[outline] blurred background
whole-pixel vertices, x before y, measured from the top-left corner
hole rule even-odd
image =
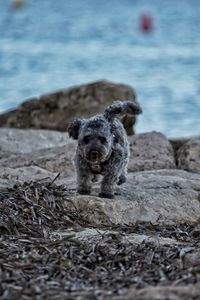
[[[143,108],[144,113],[139,119],[136,132],[144,132],[152,130],[161,131],[169,137],[182,137],[200,135],[200,0],[48,0],[0,0],[0,112],[16,107],[19,103],[28,98],[75,85],[90,82],[101,79],[128,84],[135,88],[139,102]]]

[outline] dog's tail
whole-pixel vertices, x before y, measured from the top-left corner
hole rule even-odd
[[[115,101],[114,103],[107,108],[106,109],[104,113],[104,116],[109,122],[113,120],[115,117],[120,116],[126,114],[133,115],[137,115],[142,113],[142,110],[140,106],[136,103],[132,101]]]

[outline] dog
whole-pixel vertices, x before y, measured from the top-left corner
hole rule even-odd
[[[78,144],[74,160],[77,176],[77,191],[81,194],[90,194],[91,192],[92,182],[97,182],[99,174],[103,176],[99,196],[100,197],[114,199],[114,188],[116,184],[120,185],[126,182],[127,167],[129,156],[129,145],[126,132],[121,122],[117,117],[125,114],[129,114],[134,116],[142,113],[142,110],[137,103],[130,101],[116,101],[106,109],[103,114],[93,116],[87,119],[76,119],[68,125],[68,133],[70,137],[78,141]]]

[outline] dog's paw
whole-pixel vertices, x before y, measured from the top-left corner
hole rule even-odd
[[[84,195],[90,195],[91,191],[90,190],[86,190],[80,189],[78,191],[79,194]]]
[[[125,175],[120,175],[119,177],[119,181],[118,179],[117,185],[121,185],[126,182],[126,178],[127,179]]]
[[[112,199],[114,198],[114,195],[111,193],[107,193],[101,192],[100,194],[99,192],[99,197],[103,198],[107,198]]]
[[[99,176],[96,174],[95,174],[92,179],[92,182],[95,183],[99,181]]]

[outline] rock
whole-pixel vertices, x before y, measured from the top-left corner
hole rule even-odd
[[[128,168],[129,172],[146,170],[165,169],[171,169],[176,168],[173,148],[167,139],[164,135],[158,132],[151,132],[139,134],[129,137],[130,147],[130,162]]]
[[[44,130],[28,130],[5,128],[0,128],[0,164],[1,168],[9,167],[10,173],[12,168],[14,169],[25,167],[36,166],[50,172],[56,173],[60,172],[64,172],[66,176],[74,172],[74,169],[72,160],[75,150],[76,142],[69,138],[67,133],[63,133],[59,132]],[[15,173],[17,172],[15,169]]]
[[[52,237],[55,237],[64,238],[68,236],[73,235],[74,238],[82,242],[89,244],[93,244],[98,243],[103,239],[107,238],[109,240],[110,237],[115,237],[115,239],[120,239],[121,244],[129,244],[138,245],[144,243],[149,243],[157,245],[178,245],[179,243],[177,240],[169,238],[165,238],[160,236],[156,236],[152,235],[150,236],[143,234],[134,234],[136,233],[126,234],[124,233],[122,234],[117,231],[113,230],[106,230],[91,228],[84,228],[83,230],[76,232],[72,227],[70,231],[70,229],[63,231],[56,231],[52,233]]]
[[[149,236],[145,234],[129,234],[123,237],[122,238],[122,242],[128,242],[132,244],[137,245],[141,244],[145,242],[146,243],[151,243],[157,245],[157,246],[162,245],[175,245],[180,243],[176,240],[171,238],[166,238],[159,236],[155,236],[153,235]]]
[[[188,138],[171,138],[173,139],[169,139],[169,141],[171,144],[173,148],[175,153],[179,150],[179,148],[183,146],[183,145],[191,139]]]
[[[0,128],[0,152],[5,153],[9,153],[7,154],[16,153],[21,154],[32,153],[39,150],[44,149],[49,149],[55,147],[68,145],[66,144],[70,142],[67,133],[62,133],[54,131],[42,130],[32,130],[34,129],[25,130],[6,128]]]
[[[155,287],[149,286],[149,287],[138,290],[134,289],[128,291],[126,295],[123,295],[123,298],[115,298],[117,299],[138,300],[194,300],[199,299],[200,291],[200,284],[195,284],[197,285],[179,286],[167,286]]]
[[[195,238],[200,237],[200,219],[199,219],[193,228],[192,232],[191,232],[193,237]]]
[[[130,86],[122,84],[117,84],[105,81],[100,81],[96,82],[73,87],[53,93],[41,96],[41,97],[28,100],[20,105],[17,109],[4,113],[0,115],[0,126],[3,127],[28,128],[39,128],[63,131],[66,131],[67,126],[67,122],[69,122],[76,117],[87,117],[101,112],[115,100],[135,100],[135,92]],[[133,133],[133,126],[135,122],[135,117],[126,116],[123,121],[129,135]]]
[[[80,216],[95,225],[130,225],[139,222],[150,222],[154,224],[171,225],[184,223],[192,224],[196,223],[199,218],[200,210],[200,176],[197,174],[192,174],[188,172],[180,170],[163,170],[146,171],[128,174],[128,182],[118,189],[120,195],[116,195],[115,199],[111,200],[97,197],[99,186],[95,187],[90,196],[71,193],[67,196],[70,201],[66,203],[67,209],[78,212]]]
[[[7,179],[4,179],[0,178],[0,189],[4,189],[9,187],[12,186],[10,182],[9,183]]]
[[[28,167],[10,168],[2,168],[1,166],[0,173],[0,178],[4,180],[4,186],[6,180],[6,186],[12,186],[17,183],[29,182],[34,181],[47,179],[50,182],[55,178],[56,174],[47,171],[47,170],[40,168],[36,166],[28,166]]]
[[[178,168],[186,170],[192,172],[200,173],[200,137],[196,138],[191,139],[187,142],[181,147],[179,149],[177,153],[177,160]]]
[[[199,250],[196,250],[192,251],[188,253],[186,253],[186,254],[183,258],[183,264],[184,268],[189,268],[198,267],[199,269],[200,265],[200,252]]]
[[[25,166],[30,166],[32,165],[40,167],[47,170],[51,172],[60,172],[69,173],[74,175],[74,168],[72,159],[74,152],[74,143],[61,147],[56,147],[49,149],[43,149],[31,153],[21,154],[12,154],[7,157],[0,158],[0,166],[3,167],[17,168]]]

